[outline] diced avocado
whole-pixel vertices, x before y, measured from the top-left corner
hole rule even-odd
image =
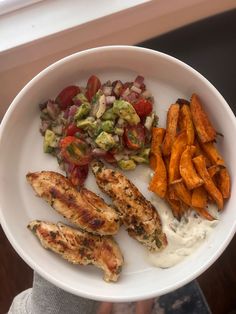
[[[114,113],[113,108],[109,108],[109,109],[105,111],[106,112],[102,115],[101,119],[104,120],[116,120],[116,119],[118,116]]]
[[[85,119],[77,121],[76,125],[78,125],[76,126],[82,129],[88,129],[89,127],[93,127],[94,119],[93,117],[88,117]]]
[[[137,125],[140,121],[140,119],[136,112],[134,108],[129,102],[122,100],[115,100],[113,106],[113,112],[123,119],[127,121],[130,125]]]
[[[76,113],[74,117],[75,121],[82,119],[88,115],[90,111],[91,107],[89,103],[82,103],[78,108]]]
[[[54,150],[52,149],[55,148],[57,144],[57,137],[54,132],[48,129],[47,129],[44,136],[43,147],[44,152],[46,153],[50,153]]]
[[[136,155],[131,156],[131,159],[138,163],[147,163],[148,165],[149,161],[149,158],[150,148],[144,148],[142,152]]]
[[[123,128],[115,127],[114,132],[116,134],[120,136],[123,135],[124,131],[124,129]]]
[[[78,100],[82,103],[89,103],[88,99],[86,97],[83,93],[80,93],[78,94],[72,99],[76,101],[77,100]]]
[[[121,159],[123,160],[118,161],[118,166],[123,170],[134,170],[136,167],[136,163],[132,160],[131,159],[127,160]]]
[[[101,126],[102,130],[106,132],[111,133],[114,131],[114,122],[110,120],[106,120],[108,121],[103,121],[101,124]]]
[[[106,151],[107,151],[116,145],[116,143],[114,139],[111,134],[108,133],[104,131],[102,131],[97,137],[95,140],[95,143],[101,148]]]
[[[87,129],[89,136],[93,138],[96,138],[103,130],[101,126],[101,121],[97,120],[95,120]]]

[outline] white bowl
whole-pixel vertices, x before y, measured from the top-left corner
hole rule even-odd
[[[92,49],[74,54],[59,61],[45,69],[27,84],[17,96],[11,105],[2,122],[0,132],[0,203],[1,207],[0,216],[2,226],[10,242],[21,257],[36,271],[45,278],[57,286],[74,294],[84,297],[98,300],[121,301],[132,301],[161,295],[170,292],[194,279],[206,270],[221,254],[227,246],[235,233],[236,225],[236,193],[232,193],[231,197],[227,203],[218,223],[210,236],[201,247],[179,264],[169,269],[162,269],[156,268],[149,264],[146,257],[146,250],[122,230],[117,237],[125,258],[125,265],[118,283],[107,283],[102,280],[102,272],[91,266],[86,267],[71,265],[53,253],[43,249],[36,238],[26,227],[29,221],[36,219],[50,220],[56,222],[63,219],[43,201],[35,196],[31,188],[25,180],[25,176],[28,171],[50,170],[59,171],[56,159],[42,152],[42,137],[39,133],[39,126],[40,122],[38,104],[57,94],[62,88],[76,81],[83,85],[91,74],[96,74],[102,81],[110,79],[133,80],[138,73],[145,77],[145,82],[155,98],[156,110],[160,118],[160,126],[165,126],[167,107],[178,98],[189,98],[193,92],[200,95],[217,130],[224,134],[224,138],[219,140],[219,147],[224,156],[232,177],[232,191],[234,191],[236,172],[236,150],[233,143],[236,132],[235,118],[231,110],[221,95],[203,76],[187,65],[174,58],[162,53],[143,48],[124,46],[112,46]],[[136,170],[128,175],[149,199],[151,195],[147,190],[147,180],[143,180],[145,168],[140,167]],[[86,183],[89,188],[100,193],[91,175]]]

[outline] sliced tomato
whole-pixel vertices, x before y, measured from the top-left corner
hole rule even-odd
[[[82,186],[84,183],[88,175],[89,167],[87,163],[86,165],[80,166],[75,166],[71,167],[71,171],[67,173],[68,178],[74,186]]]
[[[91,152],[89,147],[87,143],[82,140],[77,138],[73,136],[68,136],[66,137],[61,139],[59,145],[61,152],[62,157],[66,160],[65,161],[74,165],[80,166],[87,165],[91,160]]]
[[[145,142],[145,130],[143,125],[142,124],[138,124],[138,125],[131,126],[127,126],[124,131],[124,140],[125,144],[128,148],[132,150],[136,150],[140,149],[144,146]]]
[[[101,83],[99,79],[99,78],[94,75],[93,75],[91,76],[90,76],[87,82],[86,91],[86,96],[89,101],[91,101],[93,97],[97,92],[100,88],[101,87]]]
[[[77,132],[80,133],[84,133],[84,131],[76,126],[76,124],[70,124],[66,127],[65,131],[65,135],[68,136],[74,136]]]
[[[59,107],[63,110],[67,109],[69,106],[73,105],[73,98],[80,92],[80,88],[78,86],[70,85],[72,86],[68,86],[61,91],[56,98],[55,102],[59,105]]]
[[[106,152],[106,153],[103,157],[104,160],[108,163],[109,163],[113,164],[117,162],[115,158],[114,159],[114,155],[110,152]]]
[[[133,106],[140,118],[144,117],[148,115],[152,112],[153,108],[153,106],[151,102],[146,99],[142,98],[141,99],[137,101],[138,102],[132,104]]]

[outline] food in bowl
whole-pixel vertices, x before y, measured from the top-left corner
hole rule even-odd
[[[230,197],[230,177],[223,158],[215,146],[217,133],[205,111],[199,97],[194,93],[190,100],[179,99],[168,108],[166,128],[157,127],[157,118],[153,111],[152,105],[154,100],[147,91],[142,76],[138,76],[133,82],[124,84],[120,81],[102,83],[94,74],[88,80],[86,88],[71,85],[62,90],[54,101],[48,100],[41,108],[41,132],[44,136],[44,152],[54,154],[66,172],[68,179],[58,173],[47,171],[27,174],[27,178],[37,194],[41,196],[69,221],[88,232],[103,235],[113,235],[118,232],[121,220],[130,236],[148,248],[149,252],[160,251],[156,254],[149,254],[149,260],[159,267],[170,267],[179,262],[184,255],[189,255],[210,232],[217,223],[217,210],[207,210],[207,203],[215,202],[219,210],[223,210],[223,202]],[[148,164],[154,172],[148,189],[167,202],[171,210],[167,213],[157,209],[145,199],[134,184],[120,172],[106,167],[101,160],[105,161],[124,170],[135,170],[136,162]],[[90,163],[99,188],[112,199],[116,211],[95,194],[82,186],[86,177],[74,170],[86,166],[86,174]],[[141,155],[146,149],[145,161]],[[84,222],[84,213],[89,219]],[[73,185],[79,185],[79,192]],[[134,162],[135,167],[127,166]],[[187,235],[188,241],[183,240]],[[73,169],[71,174],[68,169]],[[111,158],[107,158],[109,152]],[[118,141],[114,140],[117,135]]]
[[[44,103],[40,104],[41,116],[41,132],[44,137],[44,152],[55,155],[61,167],[66,173],[70,181],[76,186],[82,186],[87,177],[89,165],[92,159],[101,158],[107,162],[118,165],[122,170],[134,170],[137,164],[145,163],[149,162],[148,158],[150,150],[151,129],[157,122],[157,117],[153,111],[153,98],[150,93],[146,88],[143,77],[139,75],[131,82],[123,82],[119,80],[102,83],[97,76],[93,75],[89,77],[86,87],[71,85],[64,88],[54,100],[50,99]]]
[[[37,195],[41,197],[55,209],[55,210],[69,221],[79,228],[95,234],[104,235],[112,235],[118,232],[120,225],[120,219],[118,213],[112,207],[105,203],[103,199],[91,191],[83,187],[78,191],[67,178],[60,174],[52,171],[42,171],[40,172],[28,173],[26,176],[27,180],[31,185]]]
[[[29,223],[28,227],[38,238],[44,248],[49,249],[58,254],[71,263],[75,264],[84,265],[92,264],[97,267],[102,269],[104,272],[104,280],[108,282],[111,281],[117,281],[121,272],[123,264],[123,257],[119,247],[113,238],[106,236],[101,236],[92,234],[85,231],[78,230],[61,223],[54,224],[50,222],[36,220]]]

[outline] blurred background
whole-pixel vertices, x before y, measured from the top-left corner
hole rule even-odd
[[[105,45],[124,44],[142,46],[167,53],[185,62],[194,68],[207,78],[221,93],[236,114],[236,92],[235,83],[236,61],[236,1],[171,0],[145,1],[113,1],[108,4],[106,0],[95,1],[44,1],[7,1],[1,0],[0,8],[0,120],[14,98],[24,85],[40,71],[50,64],[63,57],[75,52],[92,47]],[[236,249],[236,238],[234,237],[231,243],[216,263],[201,276],[197,280],[213,314],[236,313]],[[0,227],[0,281],[2,285],[0,292],[0,314],[6,313],[15,295],[32,285],[32,271],[13,250]]]

